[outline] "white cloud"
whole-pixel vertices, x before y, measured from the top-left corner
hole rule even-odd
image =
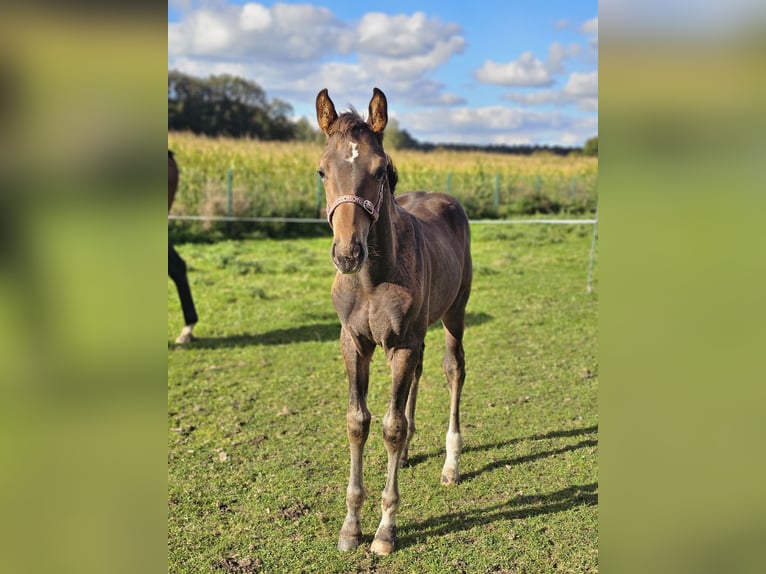
[[[168,24],[169,67],[188,73],[201,76],[239,69],[239,75],[256,81],[278,97],[289,100],[313,99],[319,87],[350,91],[349,96],[369,98],[370,85],[382,85],[400,101],[427,105],[456,105],[465,101],[458,95],[445,93],[443,84],[428,78],[428,74],[436,70],[465,49],[466,43],[459,26],[419,12],[409,15],[390,15],[376,12],[365,14],[357,23],[340,21],[327,9],[309,5],[274,4],[271,8],[253,2],[237,6],[218,3],[215,13],[204,9],[193,9],[185,13],[180,22]]]
[[[484,144],[488,142],[507,145],[528,144],[580,145],[597,131],[597,119],[580,120],[555,111],[538,111],[521,108],[510,108],[506,106],[489,106],[478,108],[469,108],[465,107],[439,110],[428,110],[416,113],[400,114],[400,123],[418,140],[439,143],[469,143]]]
[[[199,77],[206,77],[212,75],[228,74],[247,78],[250,72],[246,65],[235,62],[212,62],[204,60],[182,58],[177,59],[177,69],[185,73]]]
[[[565,47],[557,42],[555,42],[549,47],[548,58],[546,64],[546,68],[551,75],[565,73],[564,61],[578,57],[582,52],[582,46],[572,43]]]
[[[587,73],[572,73],[567,83],[563,89],[565,94],[575,97],[597,97],[598,93],[598,72],[594,71]]]
[[[206,10],[198,10],[186,22],[169,24],[168,41],[168,53],[181,55],[185,53],[200,54],[206,54],[225,51],[231,48],[235,38],[235,34],[229,21],[228,15],[216,13]]]
[[[547,69],[549,73],[554,74],[563,73],[564,69],[563,62],[567,55],[565,48],[557,42],[555,42],[550,46],[547,64]]]
[[[311,5],[291,5],[278,3],[269,8],[257,3],[249,3],[242,6],[225,6],[215,11],[201,9],[187,13],[180,22],[168,24],[168,49],[171,56],[203,56],[208,58],[235,59],[244,57],[257,58],[280,62],[301,59],[315,59],[357,51],[368,59],[384,62],[380,68],[391,68],[394,72],[417,73],[437,67],[455,54],[463,51],[466,45],[458,25],[431,18],[420,12],[409,15],[365,14],[355,27],[340,21],[328,9]]]
[[[526,50],[517,60],[506,63],[499,63],[489,60],[476,72],[476,77],[480,82],[509,86],[550,86],[553,82],[546,66],[530,52]]]
[[[598,35],[598,17],[593,18],[587,21],[581,26],[580,31],[581,33],[589,35]]]
[[[248,32],[253,31],[266,30],[273,24],[273,19],[269,10],[260,4],[250,3],[243,6],[240,16],[240,25],[242,30]]]
[[[441,45],[446,43],[451,45],[453,50],[462,51],[466,42],[460,37],[461,29],[457,24],[444,23],[437,18],[427,18],[423,12],[417,12],[411,15],[390,15],[375,12],[364,14],[356,29],[358,51],[370,53],[385,57],[408,58],[426,55],[436,50]]]
[[[344,36],[351,32],[327,9],[310,5],[296,5],[276,4],[269,8],[257,3],[249,3],[242,6],[225,5],[214,11],[202,9],[186,13],[180,22],[168,24],[168,52],[171,57],[202,57],[211,59],[240,61],[244,58],[261,59],[276,63],[320,58],[332,53],[342,52],[348,41]]]
[[[375,55],[361,54],[360,59],[363,65],[368,66],[386,78],[412,78],[421,76],[425,73],[436,69],[446,62],[456,53],[461,53],[466,43],[462,38],[454,37],[446,40],[437,42],[428,52],[420,54],[414,54],[408,57],[388,57]]]
[[[531,93],[511,93],[504,96],[505,100],[521,104],[525,106],[534,106],[553,105],[558,106],[575,105],[582,111],[594,112],[598,110],[598,71],[586,73],[572,73],[564,87],[560,90],[547,90]]]
[[[388,15],[380,13],[369,13],[364,15],[356,29],[356,44],[361,64],[376,75],[394,81],[404,78],[416,78],[436,69],[448,61],[455,55],[463,52],[466,45],[459,26],[442,22],[437,18],[428,18],[421,12],[417,12],[412,15]]]
[[[598,17],[589,20],[584,23],[578,31],[588,37],[588,45],[590,49],[590,55],[595,61],[598,56]]]

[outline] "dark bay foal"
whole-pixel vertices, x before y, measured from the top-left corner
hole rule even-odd
[[[338,115],[326,89],[317,94],[316,107],[318,122],[328,141],[318,169],[326,191],[328,220],[333,231],[332,260],[338,271],[332,289],[332,300],[341,323],[340,345],[349,380],[349,400],[346,418],[351,455],[350,477],[346,497],[347,514],[340,532],[338,547],[343,551],[357,547],[361,540],[360,511],[365,494],[362,470],[363,449],[369,434],[371,415],[366,402],[371,358],[376,347],[381,346],[392,371],[392,384],[389,405],[383,420],[383,437],[388,456],[387,477],[382,496],[382,518],[370,550],[380,555],[390,554],[395,548],[396,513],[399,505],[398,468],[407,461],[409,443],[415,431],[415,410],[419,379],[422,372],[425,333],[429,325],[441,319],[444,329],[446,345],[443,366],[450,390],[450,417],[446,440],[446,457],[440,481],[446,485],[459,482],[459,457],[462,446],[459,418],[459,402],[466,373],[462,340],[472,277],[469,225],[465,212],[455,199],[442,193],[414,192],[393,196],[397,173],[382,146],[387,119],[387,102],[384,93],[375,87],[366,122],[354,110]]]

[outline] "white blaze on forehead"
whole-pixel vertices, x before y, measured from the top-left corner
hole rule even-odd
[[[351,141],[353,142],[349,142],[350,150],[350,155],[344,160],[346,161],[353,164],[354,161],[356,157],[358,157],[359,153],[357,147],[358,143]]]

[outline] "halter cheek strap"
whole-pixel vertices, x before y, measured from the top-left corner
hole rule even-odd
[[[385,177],[381,181],[377,205],[370,200],[364,199],[356,195],[343,195],[336,199],[329,208],[327,212],[327,217],[328,223],[332,230],[332,215],[339,205],[346,203],[354,203],[362,208],[372,217],[373,223],[377,222],[379,215],[379,211],[383,195],[383,189],[385,182]]]

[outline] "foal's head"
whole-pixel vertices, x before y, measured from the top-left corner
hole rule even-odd
[[[366,123],[354,110],[338,115],[326,88],[317,95],[316,105],[318,124],[327,137],[327,145],[320,162],[318,172],[323,181],[326,195],[328,220],[333,231],[332,261],[341,273],[354,273],[360,270],[368,255],[367,240],[371,227],[376,222],[386,194],[392,189],[388,174],[394,171],[382,146],[383,133],[387,123],[387,101],[382,91],[374,87],[374,93],[369,105],[369,115]]]

